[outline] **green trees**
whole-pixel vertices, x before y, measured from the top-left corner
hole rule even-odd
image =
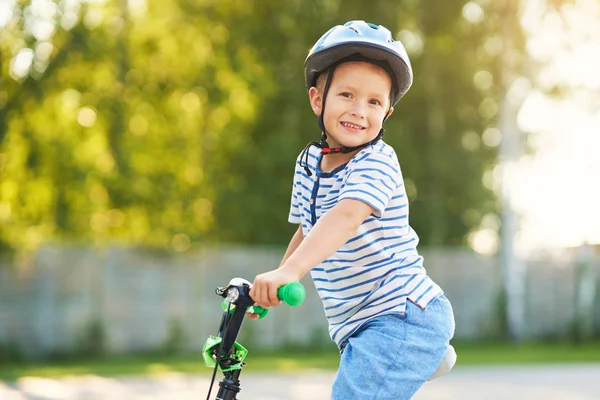
[[[493,6],[455,0],[439,3],[374,1],[199,2],[171,1],[83,3],[67,10],[66,3],[12,4],[10,17],[0,22],[0,243],[15,250],[29,250],[46,241],[59,240],[104,243],[111,241],[184,251],[198,243],[220,241],[271,244],[285,244],[294,229],[286,223],[295,157],[308,141],[318,138],[316,119],[309,107],[303,83],[303,61],[310,46],[327,28],[354,18],[387,25],[407,45],[415,72],[415,84],[386,125],[386,140],[397,148],[412,203],[412,224],[426,245],[460,244],[486,213],[497,211],[491,192],[482,183],[483,172],[494,162],[497,133],[489,130],[494,126],[500,94],[494,78],[499,68],[502,41],[497,37],[502,21]],[[49,34],[31,28],[44,20]],[[491,139],[481,141],[485,130]]]

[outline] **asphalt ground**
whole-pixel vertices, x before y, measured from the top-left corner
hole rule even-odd
[[[425,385],[413,399],[418,400],[575,400],[600,400],[600,364],[579,364],[572,365],[457,367],[447,375]],[[95,376],[78,376],[53,379],[30,377],[21,379],[15,383],[0,383],[0,400],[97,400],[101,399],[124,400],[176,399],[187,400],[206,399],[210,379],[205,375],[165,374],[158,376],[144,376],[111,378]],[[334,373],[329,371],[305,371],[300,373],[243,373],[241,381],[242,390],[238,396],[238,400],[328,400]],[[215,398],[217,389],[213,389],[211,400]]]

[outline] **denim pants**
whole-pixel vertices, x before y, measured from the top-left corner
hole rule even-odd
[[[331,400],[376,400],[409,400],[436,370],[445,353],[454,332],[455,323],[451,304],[443,294],[430,303],[425,310],[408,300],[405,315],[393,314],[380,316],[368,321],[341,345],[342,352],[339,368],[333,384]]]

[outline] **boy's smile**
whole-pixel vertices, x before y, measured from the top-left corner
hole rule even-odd
[[[365,62],[348,62],[340,65],[335,69],[331,84],[326,97],[324,123],[330,147],[352,147],[361,145],[374,139],[378,134],[390,105],[391,79],[387,73],[379,67]],[[322,92],[324,84],[322,79],[318,84],[309,91],[312,106],[315,114],[319,115],[322,111]],[[389,109],[390,115],[393,109]]]

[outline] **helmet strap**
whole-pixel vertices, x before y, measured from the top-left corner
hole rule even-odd
[[[357,146],[349,147],[344,146],[337,148],[332,148],[327,145],[327,147],[321,147],[321,154],[325,155],[329,154],[342,153],[350,153],[376,143],[382,138],[385,130],[381,128],[377,136],[372,140],[366,143]]]
[[[327,95],[329,91],[333,77],[333,75],[339,63],[335,63],[331,65],[322,94],[322,98],[321,111],[318,117],[318,123],[322,134],[321,137],[321,142],[327,149],[329,146],[326,141],[327,137],[326,129],[324,123],[324,117],[326,101]]]

